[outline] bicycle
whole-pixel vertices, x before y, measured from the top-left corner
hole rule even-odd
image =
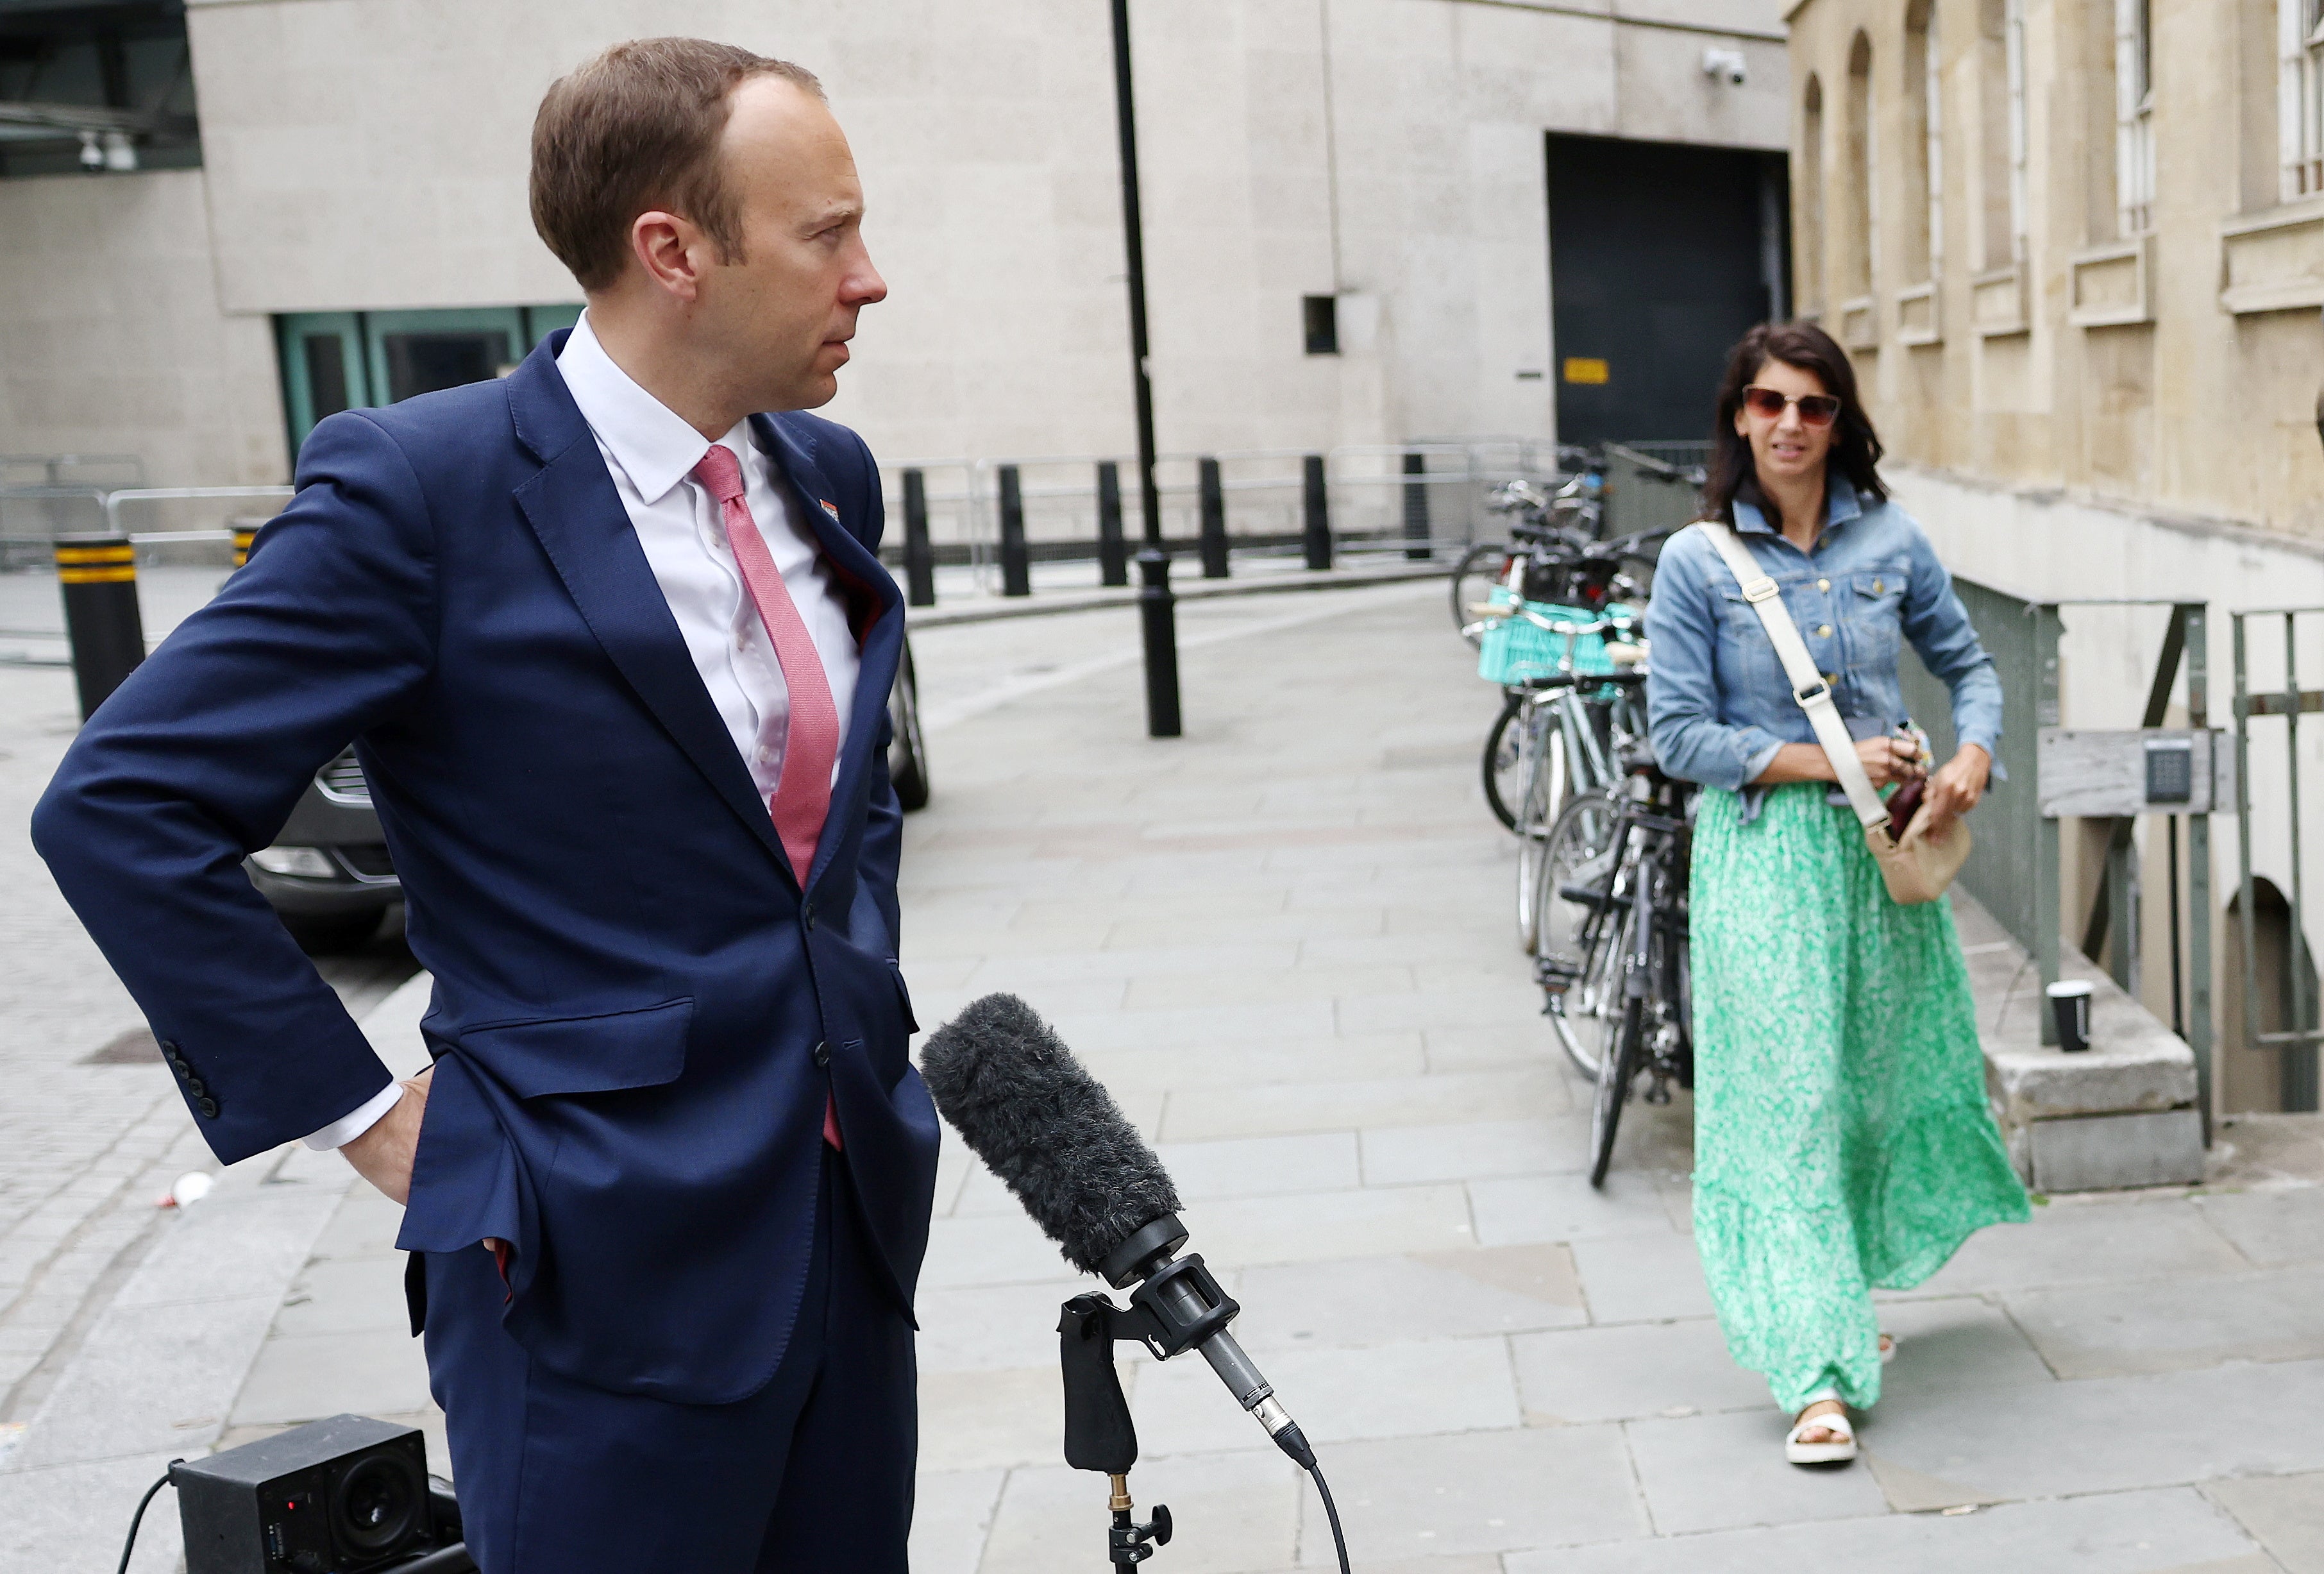
[[[1472,645],[1478,642],[1470,608],[1483,598],[1481,593],[1493,585],[1512,583],[1519,564],[1549,550],[1570,561],[1597,538],[1602,523],[1602,505],[1598,498],[1603,474],[1585,453],[1582,469],[1554,493],[1545,495],[1523,477],[1499,487],[1486,505],[1490,513],[1514,514],[1508,542],[1485,542],[1471,547],[1452,571],[1449,588],[1453,625]],[[1541,594],[1529,598],[1551,601],[1559,597]]]
[[[1523,677],[1508,687],[1504,708],[1488,736],[1482,765],[1483,787],[1493,811],[1520,839],[1517,894],[1519,944],[1530,952],[1536,945],[1540,854],[1554,824],[1572,794],[1601,791],[1616,782],[1618,749],[1645,731],[1636,685],[1607,680],[1644,657],[1642,647],[1604,636],[1631,632],[1627,610],[1586,623],[1547,616],[1534,606],[1520,604],[1487,608],[1498,618],[1526,623],[1551,635],[1557,671]],[[1517,790],[1513,801],[1503,783],[1510,776]],[[1577,670],[1585,658],[1591,671]]]
[[[1593,1081],[1590,1180],[1600,1187],[1609,1166],[1621,1113],[1641,1073],[1650,1078],[1646,1102],[1667,1105],[1672,1083],[1692,1087],[1691,990],[1687,913],[1692,785],[1669,777],[1655,764],[1650,747],[1640,743],[1624,751],[1625,781],[1619,792],[1581,797],[1569,803],[1546,841],[1541,865],[1545,921],[1536,946],[1536,977],[1545,992],[1545,1008],[1570,1059]]]

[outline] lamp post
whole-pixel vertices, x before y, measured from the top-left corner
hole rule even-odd
[[[1129,23],[1129,0],[1111,0],[1138,443],[1139,491],[1145,540],[1137,558],[1141,580],[1139,599],[1143,636],[1149,737],[1175,737],[1182,734],[1175,629],[1175,598],[1169,586],[1169,557],[1164,543],[1155,468],[1156,449],[1151,385],[1148,372],[1148,334]]]

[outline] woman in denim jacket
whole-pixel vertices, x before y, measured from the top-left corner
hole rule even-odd
[[[1696,1086],[1695,1234],[1723,1330],[1738,1361],[1766,1375],[1778,1403],[1796,1416],[1785,1453],[1794,1464],[1836,1463],[1856,1456],[1849,1410],[1875,1403],[1893,1341],[1877,1329],[1870,1289],[1913,1287],[1937,1271],[1973,1230],[2029,1215],[1988,1109],[1969,985],[1948,903],[1894,903],[1763,625],[1705,532],[1711,523],[1674,537],[1659,561],[1649,613],[1651,739],[1664,770],[1703,784],[1692,842],[1691,916]],[[1775,579],[1877,788],[1926,776],[1926,812],[1946,820],[1975,807],[1986,787],[2001,725],[2000,685],[1943,568],[1917,524],[1889,502],[1875,467],[1881,451],[1843,351],[1820,328],[1796,324],[1755,328],[1733,350],[1720,396],[1706,518],[1731,524],[1760,569]],[[1959,752],[1933,771],[1904,711],[1895,663],[1906,641],[1950,690]]]

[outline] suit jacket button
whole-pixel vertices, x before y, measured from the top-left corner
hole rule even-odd
[[[832,1059],[826,1043],[819,1041],[814,1048],[813,1058],[818,1068],[827,1068]]]
[[[812,931],[815,927],[815,916],[811,903],[802,903],[801,915],[802,922],[807,929]]]
[[[189,1077],[184,1081],[183,1085],[187,1093],[197,1099],[203,1098],[207,1096],[208,1090],[205,1083],[199,1078]]]
[[[197,1106],[203,1116],[215,1119],[219,1114],[219,1105],[216,1099],[205,1097],[200,1098]]]

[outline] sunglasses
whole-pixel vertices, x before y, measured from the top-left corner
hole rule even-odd
[[[1788,405],[1796,405],[1802,423],[1811,427],[1823,427],[1831,424],[1841,408],[1841,400],[1834,395],[1817,394],[1791,398],[1774,389],[1751,384],[1742,391],[1743,404],[1754,414],[1769,419],[1780,419]]]

